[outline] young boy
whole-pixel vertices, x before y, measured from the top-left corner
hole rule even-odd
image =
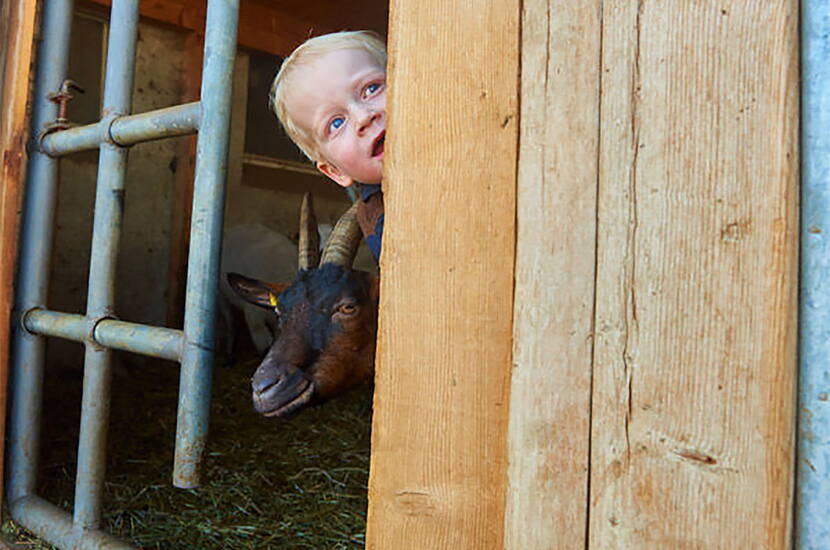
[[[357,218],[372,254],[379,260],[383,225],[383,201],[381,187],[385,133],[386,105],[386,51],[383,42],[373,33],[365,31],[326,34],[307,40],[286,58],[271,87],[270,104],[289,136],[322,173],[344,188],[358,181],[361,185]]]

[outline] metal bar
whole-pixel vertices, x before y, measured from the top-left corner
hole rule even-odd
[[[77,528],[97,529],[100,523],[106,459],[106,435],[109,417],[111,366],[111,351],[88,341],[86,347],[81,419],[74,506],[74,522]],[[101,318],[113,315],[115,270],[123,213],[127,154],[128,150],[111,143],[102,143],[100,151],[94,216],[86,317]],[[112,4],[102,119],[116,118],[129,112],[131,105],[138,23],[138,0],[115,0]]]
[[[57,131],[46,135],[42,138],[40,148],[42,152],[52,157],[57,157],[71,153],[96,149],[98,148],[102,140],[102,122],[108,124],[107,120],[60,131]]]
[[[94,339],[105,347],[156,357],[173,361],[179,361],[181,356],[181,350],[183,339],[183,332],[179,330],[138,324],[113,320],[103,320],[96,325],[94,332]]]
[[[18,499],[34,494],[39,450],[45,338],[27,332],[21,326],[15,325],[11,366],[9,433],[9,471],[6,496],[11,506]],[[54,220],[57,191],[57,161],[37,151],[32,151],[29,160],[28,174],[21,228],[20,249],[15,310],[20,312],[45,305],[54,236]],[[47,99],[47,93],[58,91],[66,74],[73,5],[73,0],[53,0],[44,4],[42,34],[50,38],[39,47],[32,121],[32,136],[38,135],[58,115],[58,106]]]
[[[215,310],[227,164],[231,101],[231,82],[235,55],[239,0],[208,0],[204,62],[201,92],[202,118],[198,136],[184,325],[185,340],[181,368],[173,483],[177,487],[188,488],[198,486],[200,465],[207,435],[213,358]]]
[[[120,145],[127,146],[152,140],[191,134],[198,130],[201,114],[201,103],[197,101],[176,106],[116,119],[111,128],[111,138]]]
[[[830,524],[827,520],[827,508],[830,496],[830,276],[830,169],[830,39],[830,3],[822,0],[806,0],[802,5],[802,167],[801,224],[801,284],[799,348],[799,413],[796,512],[796,548],[803,550],[830,549]]]
[[[101,143],[111,140],[122,146],[128,146],[143,142],[191,134],[198,130],[200,115],[200,106],[198,101],[134,115],[121,116],[114,119],[108,118],[96,123],[48,134],[42,139],[41,150],[54,157],[82,151],[97,149]]]
[[[90,331],[90,321],[82,315],[58,312],[42,309],[35,309],[23,314],[22,325],[29,331],[40,335],[57,337],[80,342],[87,342]]]
[[[39,309],[34,309],[23,316],[23,324],[27,330],[41,335],[57,337],[80,342],[87,342],[91,339],[100,346],[179,362],[183,331],[109,319],[104,319],[97,322],[82,315]]]
[[[32,495],[15,500],[11,508],[11,514],[15,521],[51,544],[60,548],[83,550],[135,550],[133,547],[103,531],[78,529],[73,525],[71,516],[67,512],[39,497]]]

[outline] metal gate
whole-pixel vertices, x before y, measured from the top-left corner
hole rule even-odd
[[[61,102],[65,89],[73,0],[45,0],[36,78],[29,164],[22,224],[11,365],[7,497],[13,519],[57,547],[69,549],[103,548],[124,549],[133,548],[100,529],[105,471],[105,453],[109,411],[112,349],[123,350],[180,362],[181,368],[173,484],[185,488],[197,486],[207,430],[212,370],[215,302],[223,212],[231,95],[230,85],[236,48],[238,0],[208,0],[201,101],[135,115],[130,115],[138,24],[138,0],[116,0],[112,2],[102,113],[99,123],[67,129]],[[184,324],[182,330],[118,321],[114,309],[115,267],[124,203],[124,186],[128,148],[135,143],[198,132]],[[85,351],[82,409],[73,515],[35,494],[39,447],[45,342],[46,335],[83,342]],[[46,303],[53,241],[59,158],[65,154],[100,148],[86,314],[51,311]]]

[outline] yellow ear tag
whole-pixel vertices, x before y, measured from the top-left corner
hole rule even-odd
[[[276,295],[269,291],[269,300],[272,307],[277,307],[278,302],[277,297]]]

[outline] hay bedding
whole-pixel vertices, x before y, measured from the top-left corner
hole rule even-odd
[[[369,459],[371,388],[364,387],[327,404],[303,412],[290,422],[273,421],[256,415],[250,403],[249,380],[257,363],[251,360],[230,368],[215,368],[210,435],[203,487],[193,490],[174,489],[171,479],[179,369],[168,363],[153,363],[114,379],[104,511],[104,529],[140,547],[150,549],[342,549],[363,548]],[[45,389],[46,403],[38,494],[70,511],[73,499],[81,387],[80,375],[48,375]],[[50,549],[7,520],[2,531],[34,550]]]

